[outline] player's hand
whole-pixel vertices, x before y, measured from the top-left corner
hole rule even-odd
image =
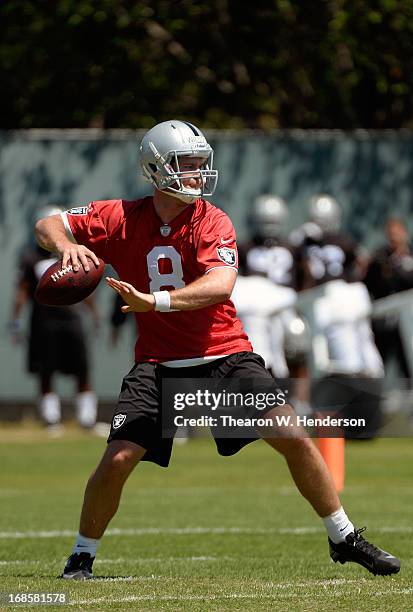
[[[89,257],[98,268],[99,266],[99,261],[95,253],[83,245],[80,245],[69,242],[64,244],[61,246],[57,245],[58,252],[62,258],[62,268],[67,267],[71,263],[75,272],[79,270],[81,264],[86,272],[90,270],[90,263],[87,258]]]
[[[11,340],[14,345],[19,345],[23,343],[24,339],[23,328],[22,323],[20,319],[15,319],[10,321],[8,325],[8,332],[9,330]]]
[[[106,280],[107,284],[119,294],[126,303],[128,305],[122,306],[121,310],[126,313],[133,312],[144,312],[153,311],[155,307],[155,299],[153,295],[142,293],[137,290],[130,284],[123,281],[120,281],[111,277],[107,277]]]

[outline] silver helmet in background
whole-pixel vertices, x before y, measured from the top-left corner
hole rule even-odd
[[[255,232],[264,238],[278,238],[283,234],[288,217],[288,209],[284,200],[280,197],[270,194],[265,194],[260,196],[254,201],[252,215],[252,221],[254,225]]]
[[[177,120],[171,120],[157,124],[145,134],[140,145],[140,163],[144,176],[158,189],[180,199],[185,202],[190,203],[201,197],[212,195],[216,187],[218,176],[218,171],[213,169],[213,150],[200,130],[191,123]],[[200,158],[205,160],[200,169],[195,172],[181,171],[180,162],[181,157],[193,157]],[[192,178],[195,174],[201,178],[201,187],[196,189],[188,187],[183,185],[183,179]]]
[[[336,199],[327,194],[319,194],[312,197],[309,202],[309,220],[316,224],[325,232],[336,232],[340,229],[341,223],[341,209]]]

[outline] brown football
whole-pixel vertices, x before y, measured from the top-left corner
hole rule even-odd
[[[103,260],[99,258],[99,266],[97,267],[89,257],[90,270],[86,272],[81,264],[78,271],[74,272],[72,264],[70,264],[64,268],[61,267],[62,261],[60,260],[51,265],[42,276],[40,279],[35,292],[35,299],[41,304],[51,306],[71,305],[80,302],[92,293],[99,283],[104,272],[105,264]]]

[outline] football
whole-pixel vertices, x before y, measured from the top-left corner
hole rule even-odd
[[[41,304],[51,306],[56,306],[71,305],[80,302],[92,293],[99,283],[104,272],[105,264],[103,260],[99,258],[99,265],[97,268],[89,257],[90,270],[86,272],[82,265],[76,273],[71,263],[63,269],[61,266],[61,259],[50,266],[45,272],[40,279],[35,292],[35,299]]]

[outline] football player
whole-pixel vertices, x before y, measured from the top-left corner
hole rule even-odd
[[[351,237],[341,231],[341,209],[336,199],[327,194],[318,194],[309,199],[308,210],[309,220],[291,232],[289,241],[299,250],[299,259],[302,265],[300,288],[306,289],[333,280],[342,279],[346,281],[357,280],[361,277],[361,268],[364,264],[362,251]]]
[[[290,389],[294,397],[294,407],[300,414],[309,413],[308,386],[302,379],[308,379],[307,354],[309,347],[308,327],[296,311],[297,288],[300,284],[299,273],[301,269],[299,262],[299,252],[285,237],[288,209],[284,200],[273,194],[263,194],[254,201],[248,224],[252,229],[252,237],[250,241],[240,245],[239,250],[240,275],[236,284],[233,297],[237,311],[254,346],[265,360],[267,366],[277,378],[290,377],[295,380],[294,389]]]
[[[202,378],[211,380],[257,378],[273,381],[260,356],[254,353],[230,299],[237,272],[237,253],[234,228],[227,215],[207,200],[214,192],[219,173],[213,167],[213,150],[199,129],[186,121],[171,120],[160,123],[147,132],[140,145],[141,170],[154,187],[152,195],[135,201],[115,200],[93,202],[87,206],[41,220],[36,226],[37,237],[43,247],[58,253],[64,266],[71,262],[74,268],[90,268],[86,256],[96,263],[98,255],[114,267],[120,279],[107,278],[108,285],[127,303],[122,310],[136,314],[140,332],[136,347],[136,364],[125,377],[105,452],[86,488],[78,538],[62,575],[68,579],[86,579],[92,577],[92,566],[99,543],[109,522],[117,510],[124,483],[139,461],[148,460],[167,467],[174,439],[162,437],[161,404],[162,382],[169,378]],[[338,562],[356,561],[373,573],[390,574],[399,571],[400,563],[398,559],[368,543],[350,521],[342,507],[327,469],[312,441],[291,427],[286,437],[263,436],[268,444],[284,456],[299,490],[308,500],[325,524],[329,538],[331,557]],[[234,454],[252,439],[216,438],[217,450],[224,455]],[[265,415],[271,419],[278,409],[271,408]],[[294,416],[293,409],[283,406],[285,413]]]
[[[282,198],[271,194],[265,194],[258,197],[254,202],[249,220],[249,224],[252,229],[252,240],[239,246],[240,258],[244,263],[246,274],[258,274],[266,277],[277,285],[296,289],[298,283],[296,261],[298,253],[296,249],[283,237],[288,216],[288,210],[286,204]]]
[[[366,419],[366,426],[362,432],[345,427],[345,437],[374,437],[381,424],[381,412],[379,404],[383,374],[383,364],[375,344],[371,328],[371,303],[363,285],[360,281],[366,262],[363,252],[353,239],[341,230],[341,209],[336,199],[326,193],[311,197],[308,204],[308,221],[291,233],[290,238],[300,251],[303,271],[303,288],[322,286],[324,290],[314,302],[315,335],[318,339],[315,360],[318,364],[319,376],[325,376],[320,383],[322,404],[332,407],[338,397],[342,398],[343,377],[357,377],[373,388],[375,401],[363,402],[361,407],[356,391],[342,400],[342,416],[350,418],[356,414]],[[313,394],[313,403],[317,409],[319,392]],[[326,351],[322,350],[321,340],[324,340]]]
[[[413,289],[413,251],[410,244],[410,239],[407,227],[403,220],[394,217],[387,220],[385,226],[386,244],[380,247],[373,255],[370,261],[364,281],[373,299],[379,299],[403,291]],[[412,377],[399,328],[399,318],[394,312],[391,315],[374,320],[373,326],[376,342],[386,366],[391,358],[395,358],[401,375],[408,380],[408,385],[412,386]]]
[[[38,405],[40,417],[51,435],[57,435],[61,430],[61,399],[54,390],[53,377],[58,372],[72,376],[76,379],[77,389],[75,400],[76,421],[84,428],[91,428],[96,424],[97,410],[97,397],[91,387],[89,377],[89,362],[81,313],[82,308],[77,305],[71,306],[51,307],[40,304],[33,298],[39,280],[48,267],[52,265],[57,259],[54,255],[38,246],[26,249],[19,263],[19,274],[13,304],[11,326],[15,340],[19,340],[21,315],[25,307],[30,306],[30,322],[27,364],[28,371],[39,378],[40,395]],[[51,205],[36,212],[36,218],[42,218],[60,213],[60,209]],[[98,314],[92,295],[85,302],[95,323],[98,321]]]

